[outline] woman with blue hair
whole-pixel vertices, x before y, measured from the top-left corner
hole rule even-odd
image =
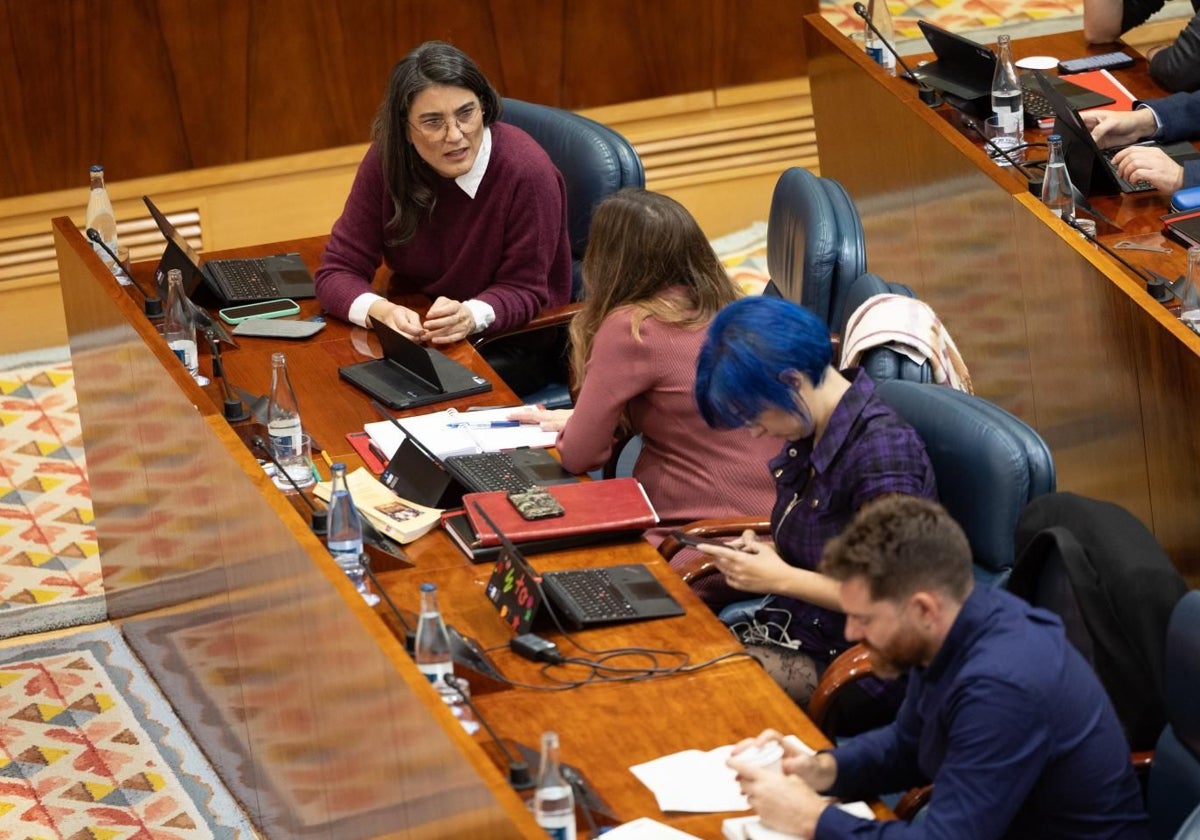
[[[784,441],[782,450],[768,465],[777,487],[771,518],[772,545],[749,531],[728,544],[704,546],[732,589],[767,595],[755,611],[730,626],[792,698],[806,704],[825,666],[847,647],[836,582],[816,571],[826,541],[839,534],[862,506],[883,495],[902,494],[937,499],[933,471],[920,438],[910,426],[874,395],[874,384],[862,369],[835,370],[829,331],[815,315],[798,305],[779,298],[757,297],[735,301],[714,317],[697,361],[695,396],[702,417],[712,428],[748,428],[754,437],[768,436]],[[873,694],[883,691],[878,686],[866,689]]]

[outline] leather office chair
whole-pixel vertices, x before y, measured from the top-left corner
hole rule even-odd
[[[918,364],[906,355],[886,346],[880,346],[866,351],[858,363],[876,383],[894,379],[927,383],[933,381],[932,369],[928,363]],[[837,323],[838,334],[844,337],[849,319],[858,308],[870,298],[880,294],[896,294],[915,299],[916,295],[911,288],[903,284],[887,282],[874,273],[865,273],[851,281],[841,304],[842,308]]]
[[[1167,724],[1156,744],[1148,785],[1148,805],[1153,840],[1167,840],[1175,835],[1189,815],[1200,803],[1200,703],[1196,702],[1200,694],[1200,591],[1193,590],[1184,595],[1173,611],[1167,630],[1165,664]]]
[[[1014,530],[1019,517],[1031,500],[1055,490],[1055,470],[1051,452],[1039,434],[1020,419],[982,398],[937,385],[892,380],[877,385],[877,395],[913,426],[922,439],[935,472],[940,502],[962,527],[971,545],[977,581],[990,585],[1002,585],[1009,575],[1014,559]]]
[[[866,253],[862,226],[858,212],[845,189],[837,181],[816,176],[804,168],[795,167],[784,170],[775,187],[769,214],[767,240],[768,274],[782,295],[810,309],[832,329],[841,313],[848,284],[866,271]]]
[[[1069,640],[1091,664],[1107,691],[1134,752],[1152,750],[1167,720],[1165,693],[1165,655],[1167,628],[1174,609],[1188,587],[1151,532],[1136,517],[1118,505],[1065,492],[1046,494],[1032,501],[1019,518],[1015,534],[1016,560],[1007,586],[1011,592],[1060,616]]]
[[[505,98],[501,120],[524,130],[541,146],[564,177],[567,194],[568,229],[573,261],[573,301],[580,300],[582,288],[581,264],[586,249],[593,210],[600,200],[624,187],[645,187],[644,167],[631,144],[617,132],[587,117],[554,107]],[[565,363],[565,326],[578,308],[575,304],[542,312],[526,325],[500,335],[489,336],[476,343],[480,348],[493,341],[552,328],[561,329],[561,339],[555,343],[564,360],[563,377],[535,394],[526,395],[526,401],[544,404],[549,408],[569,407],[571,403]]]

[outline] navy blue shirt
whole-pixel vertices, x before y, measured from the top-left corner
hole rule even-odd
[[[1058,618],[1001,590],[977,587],[965,602],[945,642],[927,668],[912,668],[905,698],[895,723],[857,737],[835,750],[838,782],[830,792],[843,799],[859,799],[933,782],[933,793],[924,822],[866,822],[832,807],[823,811],[814,838],[936,838],[940,840],[1035,840],[1048,837],[1057,840],[1149,840],[1149,828],[1126,740],[1110,701],[1090,667],[1066,639]]]

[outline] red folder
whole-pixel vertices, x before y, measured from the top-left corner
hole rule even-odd
[[[658,516],[639,482],[632,477],[596,481],[551,485],[546,488],[564,510],[564,516],[533,520],[524,520],[503,491],[464,494],[463,504],[480,546],[493,546],[501,544],[496,530],[485,521],[475,506],[481,507],[500,530],[514,543],[610,531],[626,531],[653,527],[658,521]]]

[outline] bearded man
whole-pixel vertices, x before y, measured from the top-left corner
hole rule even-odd
[[[1088,664],[1066,639],[1059,619],[1001,590],[973,586],[971,550],[962,530],[942,507],[924,499],[894,495],[866,505],[842,534],[826,545],[820,571],[838,581],[848,640],[865,643],[878,673],[910,673],[905,698],[895,721],[814,756],[803,755],[784,742],[783,772],[739,764],[737,753],[747,746],[780,738],[773,730],[741,744],[730,760],[745,793],[766,827],[811,838],[933,838],[982,840],[1046,838],[1065,840],[1144,840],[1149,837],[1148,822],[1123,732],[1107,695]],[[846,800],[869,798],[933,782],[933,791],[923,819],[909,823],[865,821],[831,806],[822,793]]]

